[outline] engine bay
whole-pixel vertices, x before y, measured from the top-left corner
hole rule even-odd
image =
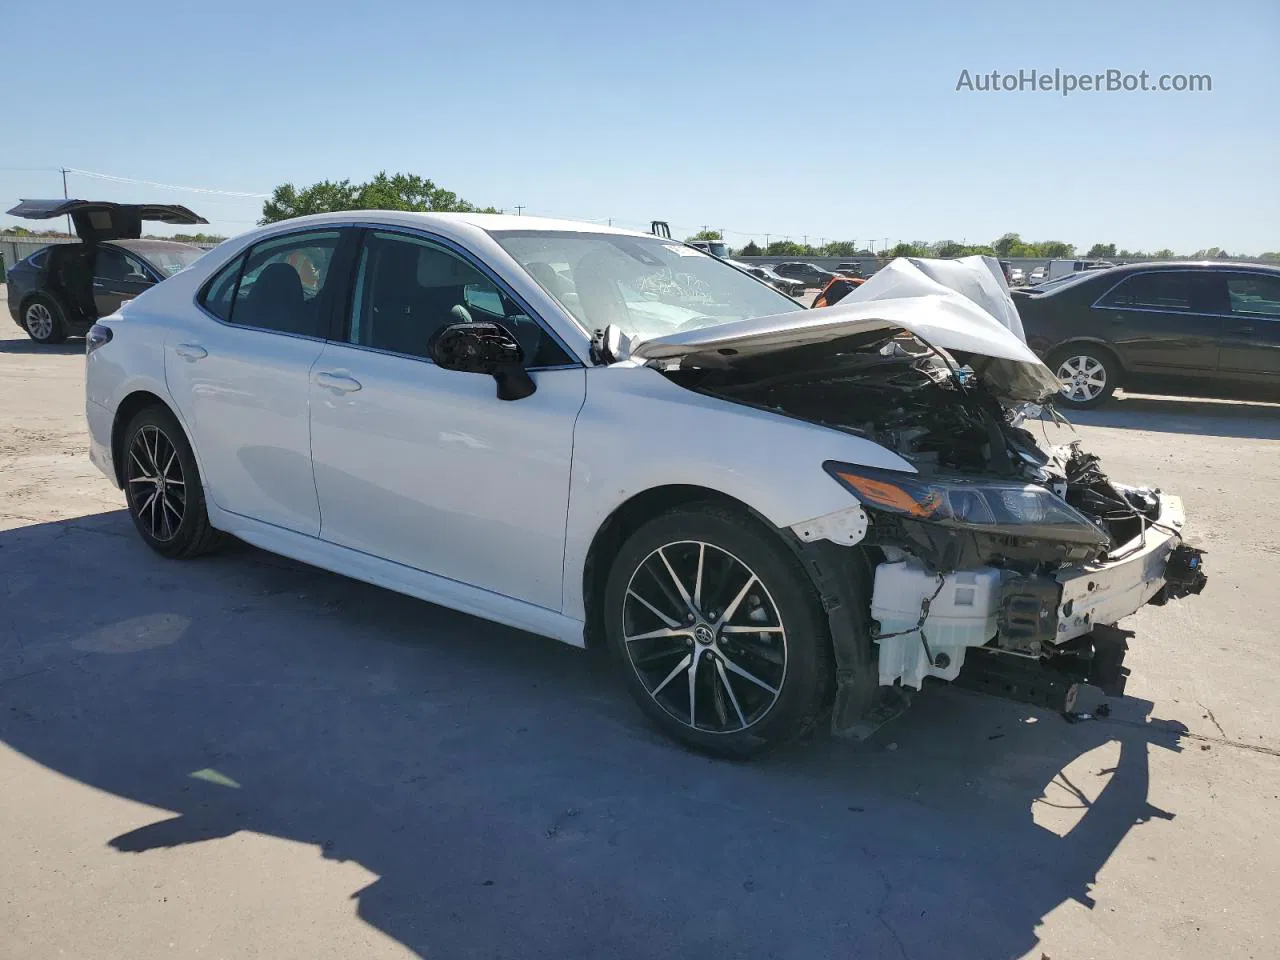
[[[694,390],[863,437],[898,453],[925,476],[1013,481],[1036,484],[1050,490],[1106,532],[1111,548],[1087,550],[1075,545],[1029,542],[1024,538],[976,534],[960,538],[933,525],[904,520],[881,522],[874,538],[911,545],[940,569],[958,569],[974,563],[998,562],[1016,569],[1050,569],[1068,562],[1106,559],[1107,551],[1131,543],[1160,513],[1157,492],[1114,484],[1101,469],[1097,457],[1080,449],[1079,441],[1055,448],[1026,428],[1024,405],[1008,405],[995,396],[963,355],[936,350],[911,335],[890,330],[782,350],[729,362],[693,357],[663,372],[677,383]]]

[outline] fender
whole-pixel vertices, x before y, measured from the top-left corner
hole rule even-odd
[[[1127,372],[1131,369],[1125,357],[1110,343],[1098,337],[1084,336],[1074,336],[1054,345],[1045,351],[1046,356],[1067,347],[1077,344],[1088,344],[1102,348],[1115,358],[1122,370]]]
[[[620,506],[650,489],[677,486],[705,487],[740,502],[780,530],[856,506],[856,501],[822,469],[822,462],[832,459],[912,473],[917,472],[909,462],[874,442],[839,431],[687,390],[653,369],[629,363],[587,369],[587,396],[575,429],[565,547],[563,614],[585,621],[584,571],[590,546],[602,525]]]

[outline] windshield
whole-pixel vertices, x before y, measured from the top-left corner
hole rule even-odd
[[[152,265],[165,277],[174,275],[192,264],[206,252],[202,249],[176,246],[172,248],[146,250],[144,255],[147,261]]]
[[[589,334],[613,324],[628,336],[643,339],[729,322],[802,310],[801,305],[731,266],[690,247],[663,238],[564,231],[494,231],[491,236],[552,296],[558,300]]]

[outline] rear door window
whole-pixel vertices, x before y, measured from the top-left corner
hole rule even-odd
[[[114,283],[125,282],[144,282],[149,279],[144,269],[140,263],[117,248],[104,245],[99,245],[95,257],[94,274],[95,278]]]
[[[1138,274],[1128,277],[1098,300],[1097,306],[1112,309],[1138,309],[1177,313],[1210,313],[1219,310],[1220,278],[1206,273],[1164,271]]]
[[[1234,274],[1227,277],[1226,281],[1231,311],[1234,316],[1280,320],[1280,277],[1244,274]]]
[[[339,229],[285,235],[261,242],[218,272],[206,286],[200,303],[224,322],[277,332],[316,337],[325,336],[325,324],[321,308],[331,266],[341,235]]]

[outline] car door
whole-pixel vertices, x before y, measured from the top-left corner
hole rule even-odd
[[[171,331],[164,347],[167,384],[193,435],[207,487],[214,504],[226,511],[311,536],[319,536],[320,515],[311,462],[308,409],[311,369],[320,356],[338,298],[346,283],[356,231],[333,228],[289,233],[261,240],[215,274],[198,297],[203,311],[189,327]]]
[[[124,301],[132,299],[153,286],[156,281],[153,274],[137,259],[120,248],[107,244],[96,245],[92,286],[94,302],[97,316],[102,317],[116,312]]]
[[[321,539],[404,565],[557,611],[562,607],[562,567],[574,425],[585,396],[585,370],[487,267],[447,242],[420,234],[370,229],[360,250],[350,314],[341,342],[327,343],[313,373],[311,391],[311,446],[322,521]],[[514,401],[499,400],[492,376],[441,369],[428,358],[431,339],[449,324],[470,319],[502,321],[521,343],[537,389],[533,395]]]
[[[1227,383],[1240,380],[1265,383],[1280,387],[1280,274],[1241,271],[1224,273],[1223,278],[1226,285],[1229,315],[1226,319],[1220,354],[1220,376]]]
[[[1223,319],[1220,314],[1222,295],[1220,279],[1205,271],[1179,270],[1159,270],[1130,274],[1093,302],[1090,326],[1097,335],[1114,346],[1127,367],[1138,373],[1207,378],[1216,374]]]

